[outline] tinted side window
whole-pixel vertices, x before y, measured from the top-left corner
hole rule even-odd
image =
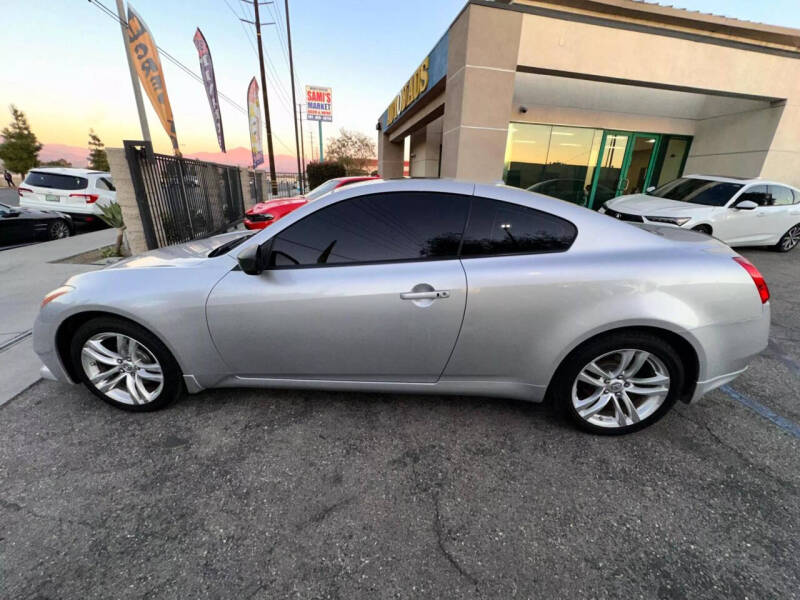
[[[96,184],[96,188],[111,191],[116,191],[113,185],[109,179],[101,177],[97,179]]]
[[[469,221],[462,246],[462,257],[510,254],[555,252],[564,251],[571,246],[577,234],[577,228],[570,222],[550,214],[515,204],[476,197],[473,200]]]
[[[414,192],[402,192],[362,196],[342,201],[318,211],[290,226],[275,238],[270,259],[271,266],[285,267],[407,260],[419,260],[456,257],[469,208],[469,198],[456,195]]]
[[[781,186],[769,186],[769,191],[771,192],[775,205],[792,205],[795,201],[793,192],[791,189]]]
[[[769,206],[773,205],[773,199],[766,185],[757,185],[748,189],[741,195],[737,201],[737,203],[747,200],[753,201],[760,206]]]

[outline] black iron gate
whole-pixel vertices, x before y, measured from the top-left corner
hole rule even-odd
[[[124,141],[125,152],[144,229],[145,240],[149,249],[205,238],[225,231],[241,222],[244,217],[243,192],[238,168],[230,166],[153,153],[151,142]]]

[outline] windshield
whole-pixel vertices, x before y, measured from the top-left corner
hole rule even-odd
[[[689,178],[679,178],[647,193],[648,195],[672,200],[709,206],[723,206],[742,188],[744,184]]]
[[[340,180],[336,179],[331,179],[318,186],[313,190],[306,195],[306,199],[310,202],[319,198],[323,195],[335,189]]]

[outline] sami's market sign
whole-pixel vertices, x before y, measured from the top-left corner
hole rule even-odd
[[[329,87],[314,86],[306,85],[307,120],[330,122],[332,121],[332,89]]]

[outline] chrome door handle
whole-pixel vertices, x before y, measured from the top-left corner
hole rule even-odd
[[[400,293],[401,299],[408,300],[433,299],[448,298],[451,293],[447,290],[433,290],[435,291],[413,292]]]

